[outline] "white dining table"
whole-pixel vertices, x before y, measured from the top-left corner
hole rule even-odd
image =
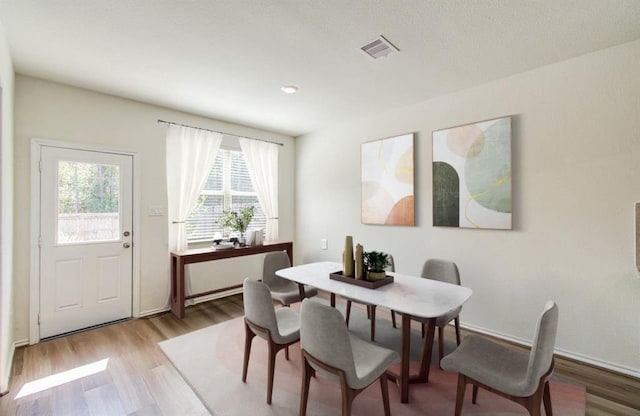
[[[335,262],[315,262],[282,269],[276,272],[278,276],[298,283],[302,299],[304,295],[304,285],[309,285],[331,293],[331,303],[335,306],[335,295],[350,298],[366,304],[381,306],[402,314],[401,341],[401,357],[400,374],[388,374],[399,383],[401,402],[408,403],[409,383],[428,383],[430,363],[436,325],[436,318],[456,309],[470,298],[472,290],[465,287],[399,273],[387,272],[395,278],[392,283],[373,289],[330,279],[330,274],[342,270],[342,264]],[[410,374],[410,326],[412,317],[428,319],[421,354],[420,370],[418,374]]]

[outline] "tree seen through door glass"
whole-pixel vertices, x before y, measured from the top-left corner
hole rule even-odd
[[[120,174],[119,166],[102,164],[84,163],[69,161],[58,161],[58,199],[57,240],[58,244],[118,240],[120,232],[119,206]]]

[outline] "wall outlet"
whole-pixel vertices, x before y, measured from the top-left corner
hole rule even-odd
[[[157,206],[150,206],[148,209],[148,215],[151,216],[164,216],[165,214],[163,207]]]
[[[321,239],[321,249],[323,250],[327,250],[328,248],[328,240],[326,239]]]

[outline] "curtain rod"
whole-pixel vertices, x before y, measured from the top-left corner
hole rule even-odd
[[[279,146],[284,146],[284,144],[264,139],[249,137],[245,136],[241,136],[234,134],[222,132],[210,129],[200,127],[192,126],[184,124],[158,119],[157,122],[167,124],[174,125],[202,130],[227,135],[244,138],[252,140],[260,141],[278,145]]]

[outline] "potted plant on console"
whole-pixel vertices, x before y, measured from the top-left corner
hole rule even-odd
[[[238,241],[242,247],[245,245],[245,233],[255,213],[255,208],[252,204],[243,208],[238,212],[230,210],[223,210],[222,216],[218,222],[222,226],[240,234]]]
[[[389,264],[389,258],[388,254],[381,252],[373,251],[368,252],[363,253],[364,264],[367,271],[367,280],[371,281],[375,281],[383,279],[386,277],[386,273],[385,269]]]

